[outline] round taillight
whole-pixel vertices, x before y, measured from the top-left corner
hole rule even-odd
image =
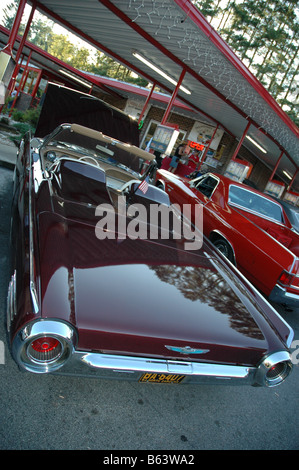
[[[29,344],[28,350],[28,354],[33,360],[37,361],[46,362],[50,362],[55,360],[59,358],[62,353],[62,346],[59,340],[53,337],[49,336],[44,336],[36,339]]]
[[[284,380],[284,379],[288,374],[288,364],[285,362],[281,362],[277,364],[276,364],[269,369],[266,375],[267,379],[270,383],[272,382],[279,381],[279,382]]]
[[[57,347],[59,343],[57,339],[49,337],[43,337],[45,338],[40,338],[36,340],[31,343],[31,347],[36,351],[45,353],[50,351]]]

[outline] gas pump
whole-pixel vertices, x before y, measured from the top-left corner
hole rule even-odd
[[[179,134],[179,130],[173,127],[168,126],[159,124],[156,129],[150,143],[150,148],[162,154],[170,155],[172,151],[176,141]]]
[[[235,159],[230,161],[230,162],[224,174],[224,176],[226,176],[234,180],[239,182],[243,182],[245,180],[244,179],[248,178],[252,170],[253,166],[252,164],[246,161],[239,159]]]

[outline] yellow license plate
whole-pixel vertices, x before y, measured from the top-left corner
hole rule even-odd
[[[185,377],[184,375],[172,374],[151,373],[145,373],[140,377],[139,382],[140,382],[146,383],[144,382],[157,383],[172,383],[177,384],[181,383],[184,379]]]

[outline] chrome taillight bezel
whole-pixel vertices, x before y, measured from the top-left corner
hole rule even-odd
[[[77,335],[75,329],[69,324],[60,320],[39,320],[28,324],[21,330],[18,333],[14,339],[12,345],[12,353],[18,365],[25,370],[36,373],[47,373],[54,372],[63,366],[69,359],[75,350],[77,339]],[[59,342],[59,352],[55,356],[50,358],[48,357],[43,360],[40,358],[34,357],[30,349],[31,344],[38,339],[44,337],[49,337],[55,339]]]
[[[280,384],[287,378],[290,373],[292,369],[292,364],[291,360],[290,355],[287,351],[278,351],[264,358],[257,368],[255,375],[255,381],[256,385],[264,386],[268,387],[272,387],[276,386]],[[273,372],[277,366],[279,366],[277,374],[273,374]]]

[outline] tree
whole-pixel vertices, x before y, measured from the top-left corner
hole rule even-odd
[[[70,62],[73,67],[78,69],[80,70],[89,71],[90,67],[90,52],[87,48],[83,47],[79,48],[80,47],[76,47],[74,52],[75,52]]]
[[[28,40],[39,47],[49,53],[50,46],[53,40],[54,36],[53,30],[54,24],[52,21],[45,20],[41,18],[39,18],[32,22],[28,34]]]
[[[50,43],[48,52],[55,57],[67,63],[71,63],[73,58],[75,57],[76,48],[73,44],[65,35],[61,34],[54,34]]]
[[[11,30],[18,7],[19,1],[17,0],[12,0],[11,3],[7,4],[3,11],[4,15],[4,26],[10,30]],[[24,32],[25,28],[24,24],[21,24],[20,27],[19,32],[20,34]]]
[[[209,2],[205,0],[192,0],[203,14],[207,13],[207,18],[240,58],[244,62],[295,122],[299,122],[296,116],[298,93],[298,66],[299,60],[298,56],[299,40],[298,28],[299,6],[298,0],[244,0],[240,3],[236,0],[227,0],[225,6],[220,6],[219,0],[213,0]]]

